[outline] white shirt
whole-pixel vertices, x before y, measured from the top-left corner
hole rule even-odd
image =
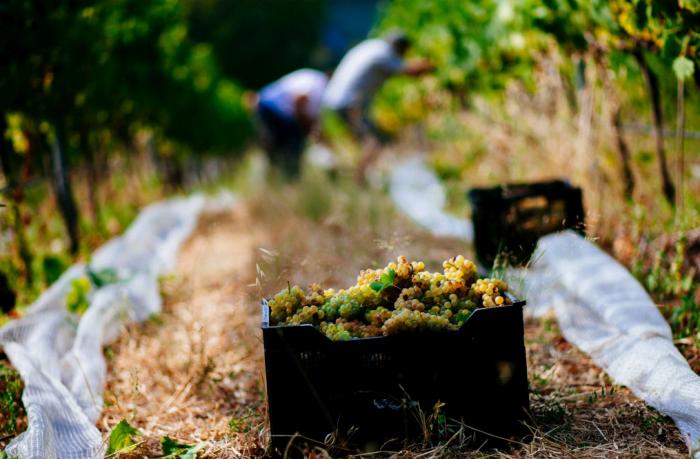
[[[305,115],[313,119],[317,118],[320,111],[321,101],[328,79],[324,73],[314,69],[299,69],[262,88],[259,94],[259,101],[267,107],[291,119],[296,119],[295,101],[300,96],[305,96],[309,99],[305,107]]]
[[[323,100],[323,106],[333,109],[342,109],[352,107],[366,108],[376,92],[389,76],[401,72],[404,68],[404,62],[388,42],[380,39],[370,39],[362,42],[350,50],[341,61],[328,84]]]

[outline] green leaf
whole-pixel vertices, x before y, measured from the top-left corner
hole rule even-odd
[[[203,449],[204,448],[206,444],[202,442],[192,448],[189,449],[182,454],[180,455],[180,459],[196,459],[199,451]]]
[[[692,77],[694,72],[694,62],[684,56],[678,56],[673,62],[672,66],[675,74],[678,80],[686,80]]]
[[[121,420],[112,430],[110,434],[107,455],[118,453],[121,453],[133,451],[137,445],[134,437],[142,435],[141,432],[132,426],[125,420]]]
[[[166,436],[161,439],[161,447],[164,455],[168,456],[182,453],[188,449],[193,447],[193,445],[181,443],[178,442],[168,436]]]
[[[91,285],[89,279],[86,277],[82,276],[71,281],[71,287],[66,296],[66,306],[68,311],[75,314],[81,315],[89,308],[90,304],[88,299],[88,295],[91,289]]]
[[[389,269],[389,271],[384,273],[380,276],[379,282],[374,282],[370,284],[371,288],[378,293],[380,293],[388,287],[393,285],[396,277],[396,273],[393,269]]]
[[[198,452],[206,445],[203,441],[197,445],[192,445],[178,442],[167,436],[166,436],[161,439],[161,447],[165,458],[192,459],[196,459]]]
[[[90,280],[95,287],[100,288],[106,285],[118,282],[120,280],[115,269],[107,268],[101,270],[95,271],[88,267],[87,269],[87,273]]]
[[[396,273],[394,269],[389,269],[388,273],[384,273],[381,277],[380,279],[384,285],[386,287],[385,288],[393,284],[396,277]]]

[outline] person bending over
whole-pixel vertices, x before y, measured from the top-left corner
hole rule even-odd
[[[265,86],[259,91],[255,111],[261,145],[267,152],[273,166],[277,167],[291,179],[299,176],[301,157],[307,137],[318,121],[322,97],[328,82],[326,74],[317,70],[305,68],[293,72]]]
[[[375,159],[379,152],[379,140],[381,134],[369,117],[369,110],[374,96],[387,79],[394,75],[418,76],[433,70],[433,65],[425,60],[406,62],[404,56],[411,45],[409,40],[403,33],[393,33],[383,38],[365,40],[347,52],[336,69],[327,86],[322,103],[324,109],[334,112],[342,118],[353,136],[365,142],[363,156],[358,167],[357,175],[358,181],[364,181],[366,168]]]

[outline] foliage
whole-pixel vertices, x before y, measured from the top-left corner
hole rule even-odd
[[[386,272],[382,273],[380,277],[379,276],[379,281],[373,282],[370,285],[371,289],[378,293],[380,293],[387,288],[393,286],[396,276],[396,270],[390,269]]]
[[[100,288],[106,285],[118,282],[120,280],[118,275],[116,271],[111,268],[107,268],[100,270],[95,271],[89,265],[86,270],[88,277],[90,281],[96,288]]]
[[[49,178],[70,239],[71,254],[77,254],[84,227],[73,193],[71,169],[86,168],[88,177],[90,211],[95,227],[103,228],[94,184],[105,179],[117,155],[134,149],[137,137],[148,138],[148,148],[155,156],[166,156],[171,163],[194,151],[199,154],[236,152],[248,139],[252,131],[249,116],[242,102],[243,91],[237,83],[224,77],[209,43],[191,41],[184,5],[170,0],[90,0],[82,2],[63,0],[45,3],[22,0],[7,0],[0,8],[0,29],[5,39],[0,41],[0,59],[4,63],[0,76],[0,150],[4,180],[7,186],[16,240],[20,275],[32,288],[32,254],[24,234],[25,218],[21,218],[25,180]],[[60,268],[55,259],[46,258],[49,283]]]
[[[12,0],[4,5],[0,18],[5,34],[18,39],[5,41],[0,53],[8,69],[0,78],[3,97],[0,101],[2,112],[20,112],[31,118],[66,123],[76,132],[84,125],[110,130],[124,139],[133,123],[151,125],[172,138],[196,149],[239,146],[246,133],[247,121],[240,100],[240,91],[235,84],[221,77],[210,48],[205,44],[193,45],[189,39],[183,9],[179,3],[163,0],[140,1],[136,0],[94,1],[78,3],[63,1],[52,3],[42,11],[30,1]]]
[[[691,271],[687,273],[683,273],[683,264],[685,255],[686,239],[680,238],[675,245],[673,256],[669,258],[667,250],[659,250],[654,257],[654,261],[650,269],[646,272],[642,269],[636,268],[638,277],[642,277],[645,285],[647,289],[650,293],[655,294],[662,298],[677,297],[683,297],[689,294],[693,286],[693,280],[695,273]]]
[[[161,439],[161,446],[164,458],[191,459],[196,459],[198,453],[206,444],[202,442],[196,445],[191,445],[178,442],[167,436],[166,436]]]
[[[664,1],[654,0],[617,0],[611,3],[611,7],[620,26],[632,39],[657,53],[667,64],[671,65],[678,79],[687,79],[693,76],[696,67],[700,61],[700,3],[696,0]]]
[[[694,70],[699,57],[700,23],[697,1],[663,2],[656,0],[617,0],[610,2],[603,0],[488,0],[456,4],[447,0],[424,2],[416,0],[399,0],[390,3],[383,11],[375,33],[382,33],[395,28],[404,29],[413,40],[415,54],[429,59],[437,66],[436,75],[439,84],[462,97],[465,90],[498,97],[507,83],[515,80],[533,89],[541,55],[559,49],[563,58],[559,71],[578,86],[585,84],[585,68],[580,65],[587,55],[607,55],[610,69],[620,77],[638,74],[632,54],[643,51],[662,61],[662,69],[673,70],[679,78],[700,77]],[[386,106],[378,115],[384,125],[394,126],[416,117],[401,113],[414,111],[417,104],[406,102],[407,97],[416,100],[414,95],[400,96],[409,85],[402,85],[399,90],[389,85],[377,103]]]
[[[532,62],[524,51],[530,44],[530,33],[522,29],[517,23],[519,19],[514,13],[514,3],[509,1],[487,0],[476,2],[462,2],[457,4],[448,0],[425,2],[418,0],[400,0],[389,3],[383,13],[382,18],[375,32],[379,33],[398,28],[408,34],[413,43],[412,49],[415,54],[429,59],[437,66],[436,77],[447,88],[468,88],[472,90],[495,88],[502,88],[505,81],[504,76],[519,69],[528,70],[532,67]]]
[[[691,293],[688,293],[682,297],[680,305],[673,310],[670,321],[671,325],[675,332],[676,338],[683,338],[697,335],[700,331],[700,305],[696,301],[697,296]]]
[[[1,362],[0,363],[0,437],[13,436],[21,431],[20,427],[25,414],[24,407],[21,401],[21,398],[24,387],[21,378],[17,371]]]
[[[132,426],[125,420],[121,420],[112,430],[110,433],[107,452],[108,455],[119,453],[125,453],[133,451],[138,444],[134,438],[143,434]]]
[[[67,261],[62,257],[54,255],[47,255],[43,257],[42,262],[41,270],[44,276],[45,285],[50,285],[58,279],[68,266]]]
[[[74,314],[81,315],[90,307],[88,296],[92,288],[88,277],[82,276],[71,281],[71,287],[66,297],[66,306],[68,311]]]
[[[212,45],[214,54],[226,76],[241,82],[247,87],[258,88],[291,71],[311,63],[312,51],[318,42],[326,4],[326,0],[308,0],[301,2],[292,2],[284,0],[275,0],[262,2],[255,0],[238,0],[234,2],[219,0],[187,0],[185,4],[192,37],[198,43],[208,43]]]

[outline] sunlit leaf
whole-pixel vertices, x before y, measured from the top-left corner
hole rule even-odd
[[[137,445],[134,437],[142,435],[141,432],[132,426],[125,420],[121,420],[112,430],[110,434],[107,454],[123,453],[133,451]]]
[[[686,80],[692,77],[694,72],[694,63],[689,59],[684,56],[678,56],[673,62],[673,70],[676,76],[680,80]]]
[[[196,459],[198,452],[206,446],[203,442],[196,445],[192,445],[178,442],[167,436],[166,436],[161,439],[161,447],[165,458],[190,459]]]

